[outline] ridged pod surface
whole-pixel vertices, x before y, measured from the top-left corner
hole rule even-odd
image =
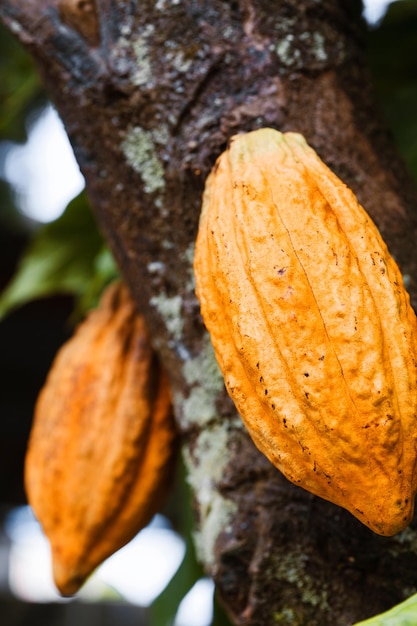
[[[195,280],[203,318],[209,332],[228,391],[256,445],[290,481],[323,498],[344,507],[376,533],[391,536],[405,527],[412,519],[417,482],[416,463],[417,423],[417,323],[399,270],[375,226],[350,189],[335,176],[299,134],[263,129],[233,137],[226,151],[219,158],[207,180],[195,254]]]
[[[128,542],[155,514],[170,483],[176,444],[170,392],[166,376],[159,366],[149,343],[143,319],[137,314],[127,289],[122,283],[115,283],[107,289],[98,308],[89,314],[77,329],[74,335],[58,352],[37,402],[25,465],[25,480],[28,499],[51,545],[54,579],[57,587],[64,596],[75,593],[92,571],[110,555]]]

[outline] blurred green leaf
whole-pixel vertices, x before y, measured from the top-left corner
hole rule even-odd
[[[97,306],[103,291],[106,286],[116,278],[119,274],[112,255],[110,251],[104,243],[93,260],[92,272],[90,278],[84,285],[84,289],[79,292],[72,316],[73,323],[78,321],[84,316],[85,312]]]
[[[417,179],[417,19],[417,0],[399,0],[391,3],[385,16],[379,27],[369,32],[369,41],[368,52],[370,67],[378,96],[388,124],[392,130],[399,148],[403,155],[412,174]]]
[[[178,464],[176,480],[173,490],[177,507],[177,513],[179,517],[177,530],[183,536],[186,546],[186,551],[182,563],[168,585],[152,604],[150,608],[151,623],[160,626],[172,626],[180,603],[187,593],[199,579],[205,575],[201,566],[197,561],[192,534],[193,530],[192,498],[189,486],[186,480],[186,471],[181,459]]]
[[[15,275],[0,297],[0,319],[16,308],[34,299],[61,293],[73,294],[77,299],[76,312],[80,315],[96,304],[98,298],[104,286],[118,275],[114,262],[101,237],[87,200],[86,196],[83,192],[73,200],[59,219],[38,229],[20,261]]]
[[[227,616],[222,606],[218,600],[215,592],[213,606],[213,617],[212,626],[232,626],[231,622]]]
[[[186,470],[180,458],[178,465],[176,480],[170,499],[172,503],[167,507],[176,509],[170,513],[177,517],[176,530],[183,536],[186,546],[186,550],[183,561],[175,574],[167,586],[150,607],[151,624],[158,626],[172,626],[181,601],[191,589],[198,580],[206,576],[204,571],[196,556],[193,537],[194,521],[191,491],[186,479]],[[215,595],[213,603],[213,615],[212,626],[232,626]]]
[[[186,539],[186,552],[183,560],[178,570],[167,586],[150,607],[151,623],[160,626],[172,626],[179,606],[182,600],[200,577],[204,576],[201,568],[196,559],[193,543],[190,539]]]
[[[37,71],[33,61],[29,54],[23,47],[0,22],[0,74],[2,78],[0,84],[0,139],[5,139],[22,142],[27,139],[27,119],[30,113],[42,109],[47,99]]]
[[[19,233],[26,236],[32,225],[29,219],[16,209],[14,194],[9,184],[0,178],[0,238],[6,239],[8,233]]]
[[[416,626],[417,622],[417,593],[403,602],[395,606],[395,607],[384,613],[356,624],[353,626]]]

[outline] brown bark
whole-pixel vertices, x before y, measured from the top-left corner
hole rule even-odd
[[[208,0],[158,1],[99,0],[95,3],[52,0],[2,0],[0,17],[31,51],[67,129],[101,227],[153,335],[155,345],[170,374],[175,396],[176,419],[183,436],[185,458],[195,495],[198,551],[208,572],[214,577],[221,598],[235,625],[272,625],[345,626],[385,609],[416,590],[417,540],[414,525],[393,539],[377,537],[344,511],[288,483],[252,445],[225,393],[201,320],[193,289],[191,263],[205,176],[232,134],[264,126],[301,132],[324,160],[354,191],[376,222],[404,273],[415,307],[417,303],[416,268],[416,194],[376,110],[365,65],[361,28],[352,4],[341,0]],[[79,17],[85,10],[89,14],[86,22]]]

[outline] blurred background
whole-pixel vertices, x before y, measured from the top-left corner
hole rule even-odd
[[[216,601],[212,581],[205,576],[196,560],[192,544],[192,507],[183,468],[179,462],[174,491],[164,510],[129,544],[101,566],[75,598],[62,600],[52,584],[49,547],[26,501],[23,486],[23,464],[35,401],[56,352],[72,332],[74,324],[97,300],[104,286],[117,275],[113,260],[98,232],[83,190],[84,183],[59,118],[49,103],[29,57],[4,28],[0,27],[0,422],[0,620],[2,626],[20,626],[39,623],[45,626],[104,626],[121,623],[125,626],[227,626],[229,622]],[[417,0],[368,0],[365,5],[370,68],[382,109],[411,172],[417,178]]]

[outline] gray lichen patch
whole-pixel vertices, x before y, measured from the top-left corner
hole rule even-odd
[[[315,31],[311,32],[305,31],[296,35],[294,32],[282,32],[275,46],[275,51],[282,64],[288,68],[299,69],[305,64],[321,67],[330,59],[326,49],[326,40],[322,33]]]
[[[153,139],[155,143],[162,145],[166,145],[169,141],[170,135],[168,126],[165,124],[161,124],[152,129],[151,134]]]
[[[417,532],[413,529],[411,527],[407,527],[402,531],[392,537],[388,549],[393,558],[398,558],[399,555],[411,553],[412,554],[417,555]]]
[[[158,10],[163,11],[167,9],[167,6],[172,5],[176,5],[180,4],[181,0],[157,0],[155,7]]]
[[[144,189],[146,193],[151,193],[163,190],[165,185],[163,167],[156,154],[155,147],[151,133],[146,131],[140,127],[133,127],[127,133],[121,145],[122,151],[128,163],[134,171],[140,174],[144,184]]]
[[[149,51],[147,42],[144,37],[139,37],[131,43],[137,65],[137,69],[132,77],[132,83],[137,86],[143,86],[150,82],[152,78],[152,69],[149,56]]]
[[[8,24],[10,31],[17,35],[22,32],[23,29],[21,24],[15,20],[10,20]]]
[[[192,59],[187,59],[184,54],[181,50],[174,56],[173,60],[173,64],[175,69],[179,72],[184,73],[188,71],[192,65],[193,61]]]
[[[128,19],[121,27],[121,35],[118,39],[116,44],[111,51],[112,63],[120,72],[129,73],[132,84],[141,87],[152,86],[153,73],[150,54],[149,40],[154,35],[155,27],[153,24],[146,25],[139,34],[134,35],[132,31],[132,21]]]
[[[222,496],[217,487],[217,483],[223,476],[229,460],[228,442],[229,438],[229,429],[226,423],[217,422],[216,424],[200,433],[193,447],[192,453],[186,448],[183,453],[186,466],[188,470],[188,481],[198,502],[200,525],[194,536],[198,557],[211,572],[215,564],[215,544],[220,534],[228,529],[232,518],[237,509],[236,504]]]
[[[207,423],[215,419],[216,415],[215,408],[212,401],[207,402],[207,391],[200,387],[196,387],[191,390],[189,397],[183,401],[183,410],[182,414],[183,418],[183,422],[186,427],[194,422],[194,421],[197,416],[199,421]]]
[[[328,56],[325,47],[325,40],[322,34],[316,31],[313,35],[313,52],[317,60],[324,62],[328,60]]]
[[[194,259],[195,251],[195,242],[192,242],[187,248],[185,252],[184,251],[184,256],[187,262],[189,263],[190,267],[192,267]]]
[[[289,607],[285,607],[280,611],[273,613],[273,620],[274,624],[279,624],[282,626],[302,626],[304,621],[302,617],[300,619],[296,612],[296,611]]]
[[[144,86],[151,82],[153,73],[151,63],[149,47],[148,42],[149,38],[153,36],[155,29],[154,24],[148,24],[138,36],[128,38],[118,42],[126,47],[131,47],[135,62],[135,70],[132,76],[132,83],[137,86]]]
[[[319,607],[324,610],[329,608],[326,588],[320,587],[318,588],[312,576],[307,572],[308,556],[300,550],[294,549],[278,555],[271,566],[270,577],[274,579],[295,585],[300,595],[303,604],[308,604],[315,607]]]
[[[185,288],[186,292],[191,293],[195,292],[195,280],[193,268],[193,263],[195,251],[195,242],[192,242],[186,250],[184,254],[184,258],[188,266],[188,270],[189,278],[186,283]]]
[[[122,143],[121,147],[127,161],[132,168],[141,175],[145,186],[145,191],[150,193],[164,188],[163,168],[155,153],[155,149],[151,134],[139,127],[133,127],[128,133]]]
[[[189,385],[197,383],[203,386],[208,391],[210,395],[216,394],[222,390],[224,385],[223,378],[219,369],[212,344],[208,333],[206,333],[204,339],[202,348],[199,354],[196,358],[192,359],[184,364],[184,375],[185,379]]]
[[[165,49],[165,60],[168,65],[174,70],[179,73],[185,73],[189,70],[193,63],[193,57],[188,57],[181,48],[177,41],[170,40],[166,40],[164,45]]]
[[[185,362],[183,368],[183,374],[189,388],[191,388],[188,397],[178,396],[174,399],[178,407],[178,413],[181,417],[184,428],[198,424],[201,427],[215,420],[217,416],[216,399],[217,395],[224,389],[224,381],[217,363],[212,345],[207,333],[201,350],[198,356]]]
[[[163,262],[159,261],[153,261],[149,263],[148,262],[147,268],[149,273],[152,274],[163,274],[165,271],[166,266]]]
[[[275,49],[278,56],[281,62],[286,66],[290,67],[296,65],[300,62],[301,58],[301,54],[300,50],[296,47],[295,42],[295,38],[293,34],[289,34],[279,41]]]
[[[217,413],[216,402],[218,395],[224,388],[224,382],[216,361],[214,351],[208,334],[207,333],[198,356],[183,362],[183,376],[190,390],[188,398],[176,393],[174,399],[178,415],[181,415],[183,428],[198,426],[199,434],[193,442],[192,450],[185,448],[183,452],[186,465],[188,469],[188,479],[198,503],[200,525],[195,534],[195,540],[198,556],[211,572],[215,564],[214,550],[217,539],[221,533],[227,530],[237,507],[232,501],[222,496],[218,489],[217,484],[223,477],[230,458],[229,445],[231,429],[242,429],[241,421],[238,417],[233,420],[222,420]]]
[[[182,299],[180,295],[177,295],[169,298],[165,292],[162,292],[156,296],[153,296],[150,301],[151,306],[155,307],[159,314],[160,314],[164,321],[168,332],[174,340],[178,341],[181,339],[183,330],[183,321],[181,313],[182,311]]]

